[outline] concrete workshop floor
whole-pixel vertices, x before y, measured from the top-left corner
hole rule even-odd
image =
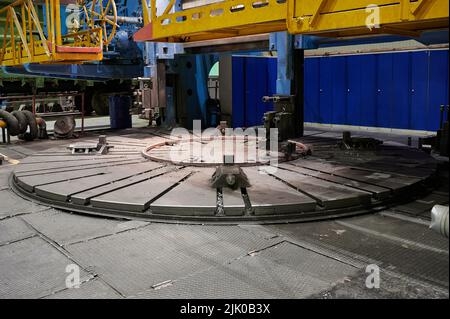
[[[449,241],[428,229],[430,210],[434,204],[448,204],[448,188],[438,189],[417,200],[376,214],[319,222],[259,226],[243,225],[232,226],[192,225],[181,225],[110,219],[72,214],[25,200],[13,193],[8,181],[14,162],[43,149],[70,144],[68,140],[51,140],[28,143],[16,142],[11,145],[0,145],[0,152],[11,160],[0,167],[0,298],[449,298]],[[66,266],[77,263],[81,269],[81,286],[77,289],[66,288]],[[381,268],[380,289],[366,289],[366,266],[374,263]],[[145,129],[133,129],[115,133],[123,135],[145,133]],[[314,130],[306,133],[338,137],[338,133]],[[85,138],[92,138],[94,133],[89,133]]]

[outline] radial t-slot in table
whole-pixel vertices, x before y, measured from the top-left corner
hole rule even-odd
[[[396,193],[406,191],[413,185],[421,181],[423,179],[417,177],[400,175],[392,173],[381,171],[373,171],[363,170],[356,168],[349,168],[335,171],[334,175],[350,178],[354,180],[364,182],[383,187],[389,188],[392,192]]]
[[[151,202],[156,198],[175,185],[189,174],[190,172],[185,169],[168,172],[155,171],[151,173],[147,174],[147,180],[137,183],[131,185],[93,198],[90,201],[94,207],[108,208],[116,210],[124,210],[136,212],[142,212],[149,208]],[[152,178],[151,179],[149,175],[157,176]]]
[[[65,171],[81,169],[93,167],[105,166],[110,165],[116,165],[122,163],[126,163],[132,161],[142,161],[140,157],[130,158],[108,159],[108,158],[97,160],[93,160],[81,158],[81,154],[78,161],[64,161],[45,163],[22,165],[15,170],[15,174],[18,176],[36,174],[45,174],[46,172]],[[90,155],[85,155],[86,158]]]
[[[298,190],[317,200],[320,205],[321,206],[327,209],[333,209],[353,206],[366,205],[370,204],[371,200],[371,194],[367,192],[361,191],[356,189],[322,180],[297,173],[280,169],[277,171],[276,176]]]
[[[130,187],[134,185],[145,181],[156,176],[169,172],[173,171],[177,169],[176,167],[168,166],[158,166],[151,170],[140,173],[106,184],[89,188],[83,191],[75,193],[71,195],[71,203],[78,205],[86,205],[90,203],[90,199],[103,195]]]
[[[76,162],[82,160],[104,160],[106,155],[91,155],[82,157],[80,156],[68,155],[66,151],[63,155],[59,156],[49,155],[37,155],[35,154],[31,156],[27,157],[19,162],[22,164],[27,164],[27,165],[44,163],[62,163],[60,162],[71,163]],[[107,155],[107,158],[112,160],[129,159],[131,156],[123,155]]]
[[[317,201],[312,198],[303,194],[283,183],[273,177],[263,173],[264,166],[261,171],[257,168],[244,168],[244,171],[249,179],[251,186],[247,190],[255,215],[271,215],[291,213],[298,213],[312,211],[316,208]]]
[[[224,205],[225,205],[224,210],[225,217],[226,216],[241,216],[245,214],[246,214],[246,208],[245,203],[240,190],[233,190],[229,188],[223,188],[222,190]]]
[[[316,177],[316,178],[340,185],[348,186],[348,187],[367,192],[372,193],[373,197],[378,200],[385,199],[390,196],[391,190],[388,188],[366,183],[335,175],[321,172],[297,166],[294,164],[279,164],[280,168],[285,170],[292,171],[308,176]]]
[[[150,209],[156,214],[199,216],[214,216],[217,205],[217,190],[211,187],[210,183],[210,179],[215,169],[201,169],[199,170],[193,170],[193,175],[190,176],[150,205]]]
[[[156,163],[138,163],[140,164],[112,167],[104,168],[101,174],[97,175],[88,175],[76,179],[72,179],[69,173],[66,173],[67,179],[56,183],[47,184],[35,187],[36,194],[45,197],[61,201],[67,201],[71,195],[92,188],[112,183],[121,179],[129,177],[138,174],[144,173],[162,166]],[[87,172],[91,170],[86,170]]]

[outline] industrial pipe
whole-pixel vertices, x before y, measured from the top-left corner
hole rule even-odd
[[[432,208],[431,215],[432,219],[430,227],[433,230],[439,233],[443,236],[447,238],[449,237],[449,207],[447,206],[436,205]]]
[[[137,24],[141,24],[143,23],[143,19],[140,17],[135,17],[121,16],[117,16],[117,22],[120,23]],[[115,17],[108,15],[105,17],[110,20],[114,21]]]

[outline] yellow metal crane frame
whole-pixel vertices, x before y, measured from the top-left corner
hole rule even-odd
[[[22,0],[18,0],[0,10],[0,17],[4,23],[3,39],[0,43],[0,65],[5,66],[15,66],[27,63],[80,63],[88,61],[100,61],[103,57],[103,31],[101,27],[97,27],[65,35],[61,34],[60,0],[49,0],[41,1],[41,4],[45,4],[45,14],[47,23],[46,34],[44,31],[42,23],[39,18],[36,3],[40,1]]]
[[[136,40],[142,40],[164,42],[190,42],[265,33],[269,32],[286,31],[292,34],[312,34],[330,37],[357,36],[381,33],[386,34],[397,34],[411,36],[418,36],[421,31],[448,27],[449,9],[449,0],[227,0],[184,10],[171,12],[176,0],[171,0],[162,13],[157,11],[156,0],[150,0],[150,8],[147,14],[148,2],[144,0],[144,20],[149,24],[135,36]]]

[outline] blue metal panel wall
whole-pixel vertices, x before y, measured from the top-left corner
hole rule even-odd
[[[325,109],[329,110],[330,114],[327,118],[331,118],[331,123],[338,123],[346,121],[346,110],[344,109],[340,112],[334,112],[332,106],[335,102],[346,106],[347,98],[343,87],[347,81],[346,60],[343,58],[338,58],[332,63],[326,63],[326,67],[323,71],[321,68],[321,72],[328,72],[329,68],[331,72],[330,71],[331,80],[329,77],[323,82],[326,86],[326,90],[322,90],[321,95],[322,100],[326,103]],[[331,100],[327,95],[327,91],[328,93],[331,89]]]
[[[438,51],[425,51],[360,55],[348,56],[307,58],[305,62],[305,121],[314,123],[335,124],[433,131],[438,128],[439,120],[439,105],[448,104],[449,66],[447,49]]]
[[[320,94],[319,92],[320,88],[319,77],[315,76],[307,79],[304,83],[304,87],[305,93],[308,92],[307,97],[305,96],[304,104],[305,106],[304,115],[306,119],[310,122],[314,122],[316,123],[320,122],[319,114],[320,114],[319,102],[320,98]],[[304,66],[305,70],[305,74],[319,74],[320,59],[308,59]]]
[[[332,124],[434,131],[438,129],[439,121],[439,108],[441,104],[449,105],[449,50],[439,50],[435,51],[425,51],[342,56],[305,58],[305,122]],[[251,57],[233,57],[233,127],[260,125],[263,113],[271,108],[261,102],[261,96],[275,94],[276,80],[276,60],[271,58]]]
[[[361,65],[365,67],[361,67],[359,71],[361,76],[360,87],[360,122],[359,120],[361,126],[367,126],[371,127],[376,126],[377,120],[377,60],[375,56],[369,55],[361,55],[360,58]]]
[[[250,57],[234,56],[232,62],[232,92],[233,114],[232,127],[247,127],[251,126],[262,125],[263,114],[268,111],[273,109],[273,105],[262,102],[262,97],[266,95],[271,95],[275,93],[276,89],[277,62],[275,58]]]
[[[391,115],[391,111],[393,108],[393,100],[390,98],[393,94],[393,56],[390,54],[384,54],[376,56],[377,62],[377,88],[376,111],[377,116],[374,126],[383,127],[392,127],[390,121]]]
[[[429,63],[428,100],[429,110],[428,115],[427,126],[437,130],[439,124],[439,104],[449,104],[449,62],[448,51],[435,51],[430,53],[429,58]]]
[[[321,58],[318,75],[319,77],[319,106],[319,121],[323,123],[333,123],[332,119],[333,91],[332,73],[333,61],[325,58]],[[305,77],[306,81],[309,78]]]
[[[410,122],[411,127],[413,127],[418,130],[427,130],[428,126],[427,123],[430,110],[428,100],[429,98],[428,93],[429,77],[428,73],[429,63],[429,56],[430,52],[418,52],[415,54],[411,55],[411,65],[415,67],[411,67],[411,89]],[[432,124],[430,128],[436,128]],[[430,111],[434,112],[437,110],[432,110]]]
[[[391,127],[395,128],[406,129],[412,128],[409,123],[410,115],[410,71],[411,64],[410,61],[410,53],[400,53],[396,54],[393,54],[393,91],[394,93],[391,98],[393,98],[393,109],[390,110]]]
[[[245,126],[245,110],[246,106],[245,97],[245,85],[246,81],[245,80],[246,76],[244,58],[240,57],[233,57],[232,62],[232,126],[233,128]]]

